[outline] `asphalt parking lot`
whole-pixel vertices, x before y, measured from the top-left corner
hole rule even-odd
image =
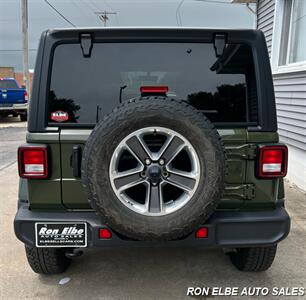
[[[286,183],[287,207],[292,219],[292,228],[289,237],[279,245],[277,256],[272,268],[263,273],[242,273],[236,270],[230,263],[228,257],[223,254],[221,250],[209,249],[176,249],[170,248],[142,249],[132,248],[89,250],[81,257],[75,260],[69,270],[63,274],[51,276],[43,276],[33,273],[26,261],[23,244],[15,238],[13,230],[13,222],[16,206],[18,180],[16,160],[16,149],[18,144],[24,142],[25,137],[26,125],[16,120],[0,120],[0,265],[0,299],[174,299],[193,299],[185,296],[188,286],[211,287],[306,287],[306,195],[297,189]],[[305,299],[306,297],[276,297],[268,296],[263,299]],[[62,285],[58,283],[64,278],[69,282]],[[229,297],[210,297],[210,299],[226,299]],[[246,297],[233,297],[230,299],[250,299]],[[197,296],[195,299],[206,299]]]

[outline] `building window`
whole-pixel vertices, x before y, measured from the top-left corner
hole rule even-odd
[[[278,66],[283,66],[296,63],[300,63],[306,61],[306,50],[305,52],[306,44],[306,0],[286,0],[284,2],[283,17],[281,37],[281,41]]]

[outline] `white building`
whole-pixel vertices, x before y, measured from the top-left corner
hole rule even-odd
[[[278,124],[280,139],[288,145],[289,151],[289,166],[287,178],[293,183],[302,189],[306,191],[306,0],[257,0],[257,28],[262,30],[265,34],[271,62],[277,108]]]

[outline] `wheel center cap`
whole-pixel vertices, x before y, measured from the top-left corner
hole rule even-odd
[[[152,183],[158,183],[159,179],[160,180],[162,172],[161,167],[157,165],[151,165],[148,169],[147,173],[149,178],[150,179]]]

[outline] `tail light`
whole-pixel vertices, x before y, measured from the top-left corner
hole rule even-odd
[[[208,228],[206,227],[202,227],[200,228],[196,231],[195,236],[197,238],[207,238],[208,236]]]
[[[24,93],[24,99],[27,103],[29,99],[28,98],[28,94],[26,90]]]
[[[111,231],[109,229],[105,228],[100,228],[99,231],[99,238],[102,239],[111,239],[112,235]]]
[[[166,94],[168,91],[168,86],[141,86],[140,89],[141,94]]]
[[[22,146],[18,148],[18,152],[19,176],[23,178],[48,178],[48,152],[46,146]]]
[[[262,178],[285,177],[287,173],[288,150],[285,145],[279,145],[277,146],[263,146],[259,148],[259,152],[258,173],[258,177]]]

